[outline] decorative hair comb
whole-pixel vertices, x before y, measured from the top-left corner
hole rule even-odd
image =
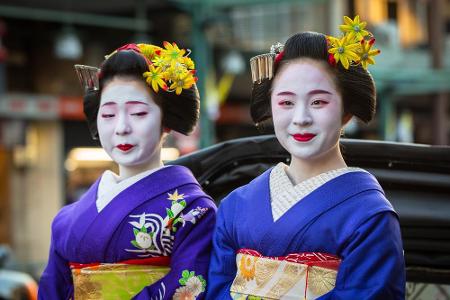
[[[284,45],[278,42],[271,46],[269,53],[258,55],[250,59],[250,63],[252,78],[253,82],[261,83],[262,79],[272,79],[274,71],[274,65],[276,57],[279,54],[283,52]]]
[[[367,22],[361,22],[358,14],[353,20],[345,15],[344,18],[344,24],[339,26],[340,29],[343,34],[339,37],[327,36],[329,47],[328,51],[329,55],[328,62],[333,65],[340,62],[346,70],[351,65],[356,65],[360,64],[366,70],[369,64],[375,65],[375,61],[373,57],[379,54],[380,50],[372,48],[375,42],[375,40],[370,32],[365,29]]]
[[[77,63],[74,67],[81,84],[85,91],[92,90],[98,90],[99,86],[98,73],[100,69],[95,67],[83,65],[78,65]]]

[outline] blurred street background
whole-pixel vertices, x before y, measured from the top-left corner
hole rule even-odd
[[[260,134],[252,124],[249,113],[251,78],[248,61],[251,56],[267,52],[272,44],[285,41],[293,33],[310,30],[338,36],[338,26],[343,23],[342,16],[360,15],[376,38],[381,54],[375,58],[377,63],[369,68],[377,84],[378,102],[376,119],[368,126],[352,121],[345,130],[346,137],[439,145],[450,145],[450,0],[173,0],[138,0],[130,1],[108,0],[0,0],[0,242],[14,253],[16,268],[38,279],[46,263],[49,248],[51,221],[61,207],[76,200],[106,168],[117,169],[95,141],[91,140],[83,115],[82,90],[73,68],[74,64],[98,66],[107,54],[125,43],[140,42],[161,45],[163,41],[174,41],[182,48],[190,48],[196,64],[201,101],[201,120],[194,134],[189,137],[173,134],[168,140],[163,150],[164,160],[169,160],[216,143],[234,138]]]

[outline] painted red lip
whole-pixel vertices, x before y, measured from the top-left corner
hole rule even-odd
[[[307,133],[303,134],[294,134],[293,137],[296,141],[305,142],[306,142],[312,139],[316,136],[315,134]]]
[[[134,147],[134,145],[128,144],[121,144],[117,145],[117,148],[124,152],[129,150]]]

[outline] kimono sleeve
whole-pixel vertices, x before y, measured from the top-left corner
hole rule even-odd
[[[209,283],[207,289],[207,299],[231,299],[230,292],[230,287],[236,275],[237,271],[235,259],[236,259],[236,244],[232,237],[233,216],[234,216],[232,203],[233,198],[229,197],[223,201],[218,211],[216,226],[214,231],[213,240],[213,248],[211,258],[209,273]]]
[[[73,288],[72,277],[68,262],[59,254],[55,248],[55,233],[53,230],[48,263],[40,279],[38,291],[38,299],[42,300],[55,299],[70,299],[73,294]]]
[[[216,218],[216,208],[213,202],[208,198],[201,198],[194,202],[187,210],[191,212],[196,209],[204,212],[200,217],[196,218],[194,223],[188,222],[177,230],[173,250],[171,256],[170,272],[160,280],[150,286],[146,287],[132,299],[149,299],[153,300],[178,299],[203,299],[204,297],[207,284],[207,276],[210,258],[211,248],[211,240]]]
[[[393,212],[382,212],[373,216],[363,223],[354,233],[343,250],[342,255],[342,262],[339,269],[336,281],[336,285],[333,290],[319,298],[320,300],[331,299],[405,299],[405,268],[399,222],[396,216]]]

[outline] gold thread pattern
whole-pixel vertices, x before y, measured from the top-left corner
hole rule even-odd
[[[268,297],[272,297],[279,300],[282,296],[286,295],[293,286],[299,281],[303,278],[305,278],[307,268],[306,265],[296,264],[292,263],[288,263],[285,267],[282,274],[280,278],[275,285],[271,288],[267,294]]]
[[[294,298],[300,296],[306,300],[309,296],[314,299],[328,292],[334,288],[339,264],[340,260],[336,257],[321,253],[301,253],[291,254],[285,257],[280,258],[276,257],[264,257],[255,251],[246,249],[242,252],[238,253],[236,257],[237,273],[230,289],[230,294],[233,299],[280,299],[283,297]]]
[[[255,276],[256,283],[259,288],[264,287],[272,278],[275,274],[279,266],[280,262],[280,261],[269,259],[261,258],[257,261],[256,265]]]
[[[336,271],[320,267],[314,266],[310,267],[308,277],[308,289],[316,295],[320,296],[328,292],[334,288],[336,280],[337,273]]]
[[[171,270],[167,267],[162,267],[146,265],[105,264],[96,266],[79,269],[73,269],[72,273],[74,285],[74,298],[86,300],[113,299],[129,299],[136,295],[145,287],[155,282],[167,274]]]

